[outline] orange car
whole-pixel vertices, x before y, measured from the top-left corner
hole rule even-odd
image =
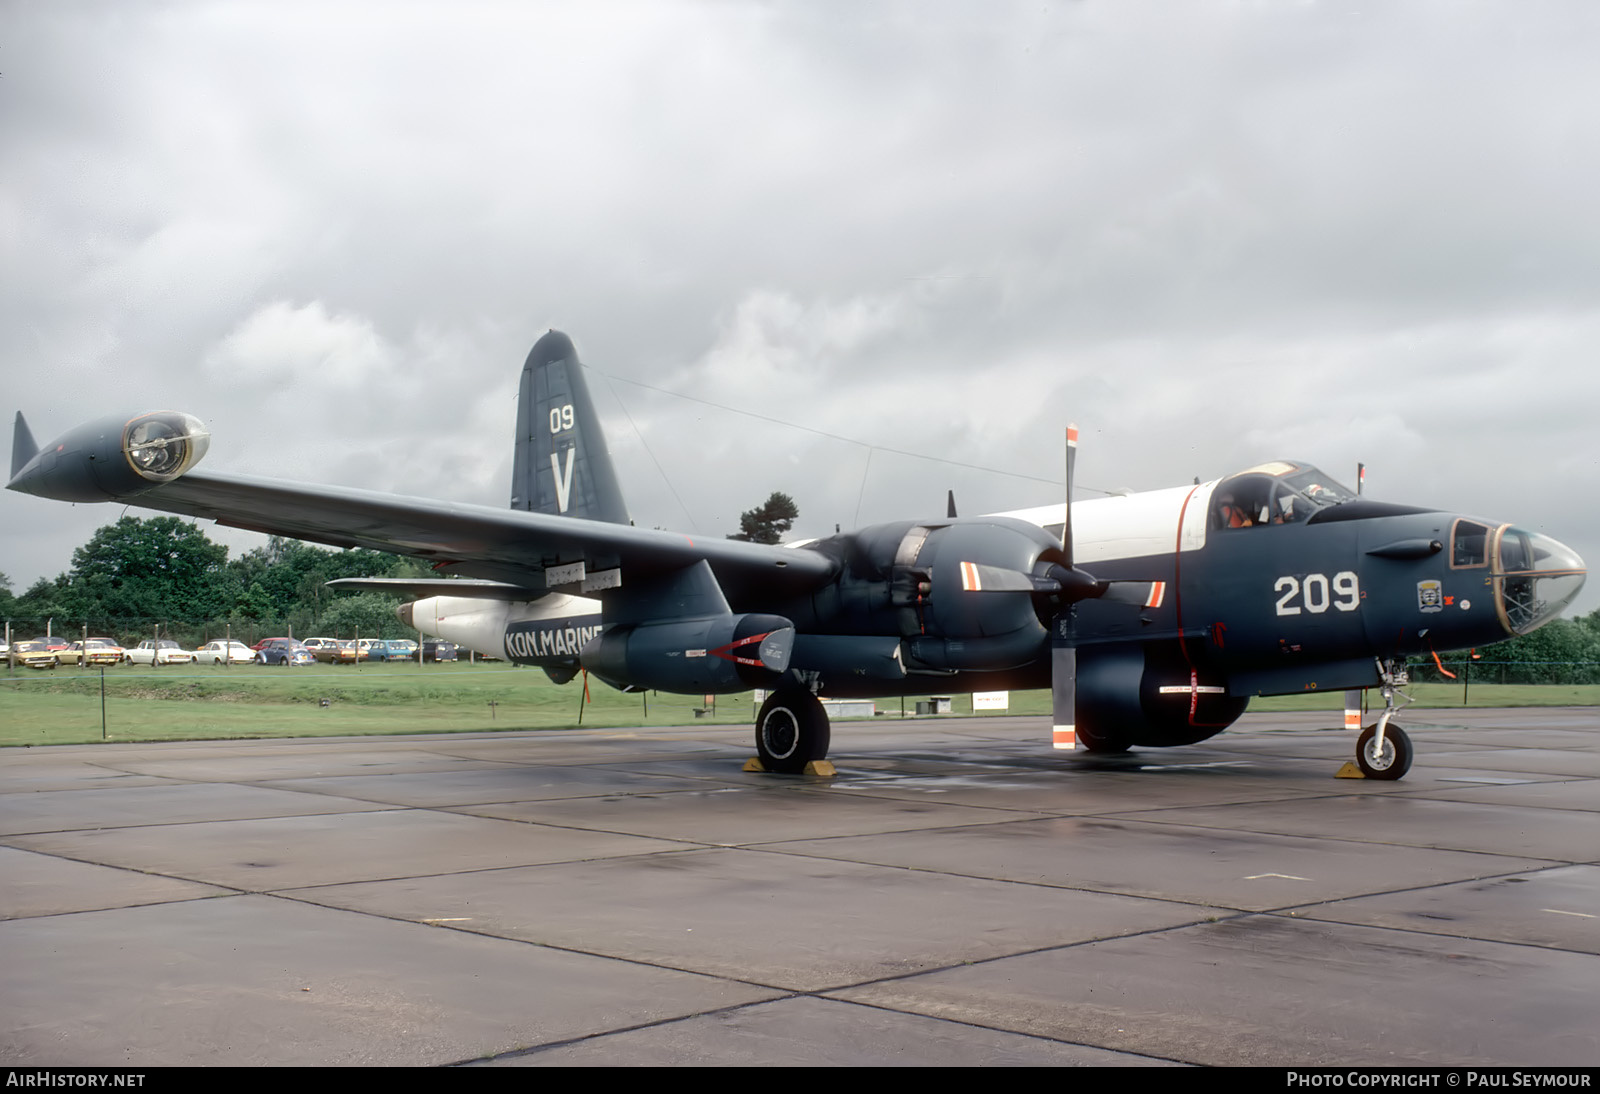
[[[310,650],[319,662],[331,664],[355,664],[358,659],[358,653],[352,641],[321,637],[312,637],[304,640],[303,644]]]

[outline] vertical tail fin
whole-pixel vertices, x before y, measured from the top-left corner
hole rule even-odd
[[[519,394],[511,499],[513,509],[625,524],[631,523],[572,341],[564,334],[552,329],[535,343],[523,368]]]
[[[18,411],[15,418],[11,470],[11,477],[15,478],[20,471],[38,454],[39,449],[21,412]]]

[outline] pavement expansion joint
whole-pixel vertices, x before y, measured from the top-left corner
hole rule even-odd
[[[75,746],[10,754],[5,870],[0,1035],[17,1064],[126,1060],[183,1064],[401,1062],[470,1064],[606,1062],[931,1062],[936,1051],[965,1062],[1466,1064],[1482,1060],[1547,1065],[1591,1062],[1600,1013],[1594,940],[1600,735],[1570,733],[1574,712],[1468,710],[1425,732],[1436,767],[1390,788],[1328,781],[1334,733],[1276,732],[1277,716],[1259,715],[1208,745],[1140,757],[1142,771],[1086,767],[1041,756],[1039,719],[926,721],[857,734],[834,782],[739,780],[749,739],[718,730],[705,750],[683,745],[683,730]],[[415,803],[397,804],[318,790],[311,771]],[[641,774],[683,780],[656,789]]]

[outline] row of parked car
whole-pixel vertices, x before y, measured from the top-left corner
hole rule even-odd
[[[362,639],[358,641],[316,637],[300,640],[285,637],[265,639],[250,647],[236,640],[214,640],[192,651],[171,640],[147,639],[128,649],[105,637],[71,642],[56,636],[16,642],[9,648],[0,642],[0,660],[13,655],[17,663],[32,668],[54,668],[59,665],[132,664],[151,666],[190,664],[257,664],[266,665],[355,664],[361,661],[421,660],[432,661],[457,661],[458,649],[453,643],[431,640],[419,644],[411,640]]]

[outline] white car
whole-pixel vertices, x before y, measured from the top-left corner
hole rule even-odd
[[[160,640],[159,647],[155,640],[144,640],[137,647],[125,650],[125,660],[129,663],[149,666],[154,665],[189,664],[195,661],[196,656],[193,652],[183,649],[173,640]]]
[[[215,640],[194,651],[194,660],[198,663],[217,664],[221,663],[236,664],[252,664],[256,659],[255,651],[238,641]]]

